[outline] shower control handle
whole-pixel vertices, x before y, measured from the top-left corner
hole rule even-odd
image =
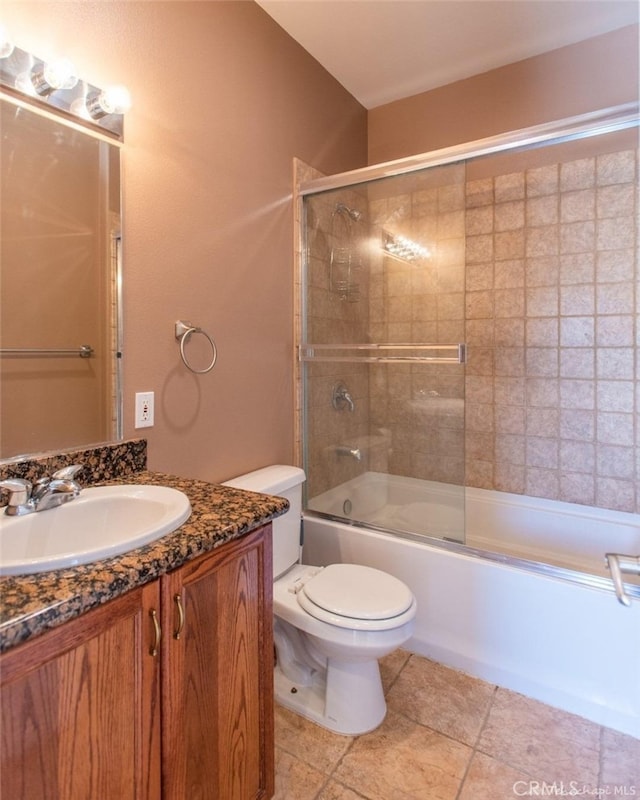
[[[343,410],[346,406],[351,413],[355,410],[355,404],[351,395],[346,386],[342,381],[333,386],[332,393],[332,404],[334,409],[339,410]]]
[[[625,592],[622,577],[622,573],[640,575],[640,556],[635,556],[612,553],[605,554],[605,562],[611,573],[616,595],[620,603],[628,607],[631,605],[631,599]]]

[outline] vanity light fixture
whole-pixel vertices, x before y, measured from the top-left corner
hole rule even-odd
[[[410,239],[402,235],[396,234],[396,235],[383,231],[382,238],[382,248],[387,254],[408,262],[412,262],[430,257],[431,253],[429,249]]]
[[[46,62],[13,45],[4,29],[0,25],[0,89],[7,96],[34,104],[56,109],[67,114],[76,121],[99,128],[102,132],[118,139],[123,139],[123,114],[130,109],[131,103],[127,89],[122,86],[114,86],[103,90],[79,79],[71,62],[66,59],[51,60]]]

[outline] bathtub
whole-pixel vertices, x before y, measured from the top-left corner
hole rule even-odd
[[[419,602],[415,633],[407,649],[478,677],[636,737],[640,739],[640,587],[636,578],[628,577],[625,588],[632,599],[630,608],[618,603],[604,561],[604,552],[640,553],[640,519],[637,515],[478,489],[467,489],[377,473],[368,473],[308,500],[304,518],[304,563],[321,565],[339,561],[361,563],[388,571],[408,583]],[[403,531],[391,534],[379,528],[395,521]],[[343,517],[363,515],[364,525]]]

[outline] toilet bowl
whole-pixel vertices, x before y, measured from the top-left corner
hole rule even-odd
[[[276,663],[274,670],[275,696],[279,703],[337,733],[352,735],[368,732],[377,727],[385,717],[386,707],[377,660],[403,645],[412,636],[417,602],[406,585],[386,572],[356,564],[337,564],[321,567],[301,564],[300,552],[301,501],[304,472],[296,467],[272,466],[233,479],[224,485],[286,497],[290,503],[289,512],[273,521],[273,551],[274,573],[273,598]]]

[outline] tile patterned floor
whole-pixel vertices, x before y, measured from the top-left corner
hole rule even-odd
[[[338,736],[276,705],[276,800],[515,800],[519,797],[573,797],[593,798],[640,797],[640,741],[420,657],[400,650],[380,662],[389,713],[377,731],[357,737]]]

